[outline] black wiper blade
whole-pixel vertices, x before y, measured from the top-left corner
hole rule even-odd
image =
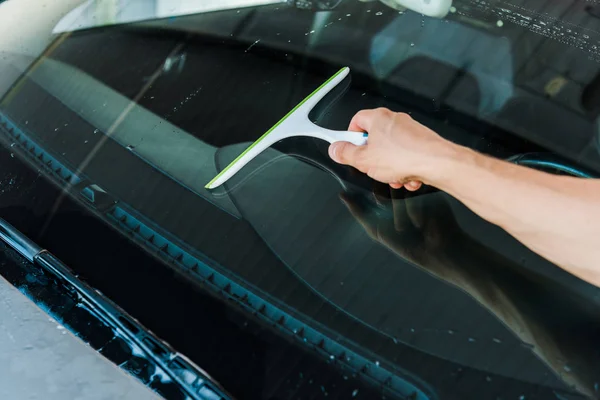
[[[168,396],[176,391],[194,400],[219,399],[225,400],[231,397],[203,371],[156,337],[101,294],[82,281],[63,263],[48,251],[44,250],[0,217],[0,240],[33,264],[27,264],[31,268],[37,269],[31,274],[11,274],[8,267],[4,268],[3,273],[16,286],[23,286],[17,281],[24,276],[38,276],[35,280],[29,279],[27,283],[29,288],[27,295],[32,298],[37,291],[30,287],[38,282],[45,287],[42,293],[56,291],[52,304],[47,304],[48,313],[75,332],[74,333],[108,358],[113,360],[118,359],[121,366],[143,381],[144,370],[149,368],[128,368],[129,365],[140,365],[140,359],[154,367],[153,372],[147,384],[164,396]],[[52,312],[56,308],[54,303],[65,303],[57,300],[56,296],[71,298],[66,303],[75,303],[75,307],[85,312],[77,312],[77,318],[73,317],[73,311],[68,311],[62,315]],[[111,331],[112,335],[108,342],[99,339],[96,331],[84,328],[93,325]],[[163,390],[154,386],[153,380],[161,381]],[[33,298],[36,303],[43,303],[46,299]],[[127,348],[130,354],[123,354],[123,347]],[[123,362],[120,358],[128,358]],[[139,360],[128,359],[133,357]]]

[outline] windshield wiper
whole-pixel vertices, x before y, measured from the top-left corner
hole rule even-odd
[[[69,322],[62,325],[75,325],[71,327],[80,338],[91,343],[96,340],[85,336],[93,336],[95,332],[80,332],[76,327],[82,325],[99,324],[112,330],[113,339],[95,350],[100,351],[115,340],[125,345],[129,350],[131,356],[144,359],[155,367],[153,375],[165,384],[170,383],[189,398],[196,400],[217,399],[225,400],[231,398],[211,377],[184,357],[170,348],[123,311],[91,287],[77,278],[71,270],[56,257],[36,244],[0,217],[0,240],[17,252],[36,267],[41,268],[41,272],[58,286],[62,287],[61,294],[71,297],[76,303],[76,307],[86,310],[88,316],[87,320],[69,318],[69,315],[51,315],[59,320],[68,318]],[[49,304],[47,308],[52,309],[53,304]],[[29,280],[28,285],[36,283]]]

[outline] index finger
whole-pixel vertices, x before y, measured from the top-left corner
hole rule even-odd
[[[368,109],[357,112],[351,121],[348,130],[358,132],[368,132],[372,129],[374,124],[376,120],[386,114],[391,112],[390,110],[383,108],[376,109]]]

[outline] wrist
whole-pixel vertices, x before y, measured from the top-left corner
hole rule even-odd
[[[466,166],[476,164],[476,159],[479,154],[468,148],[443,139],[437,147],[431,152],[430,156],[422,165],[422,170],[420,180],[424,183],[442,190],[447,190],[455,178],[461,177],[460,170]]]

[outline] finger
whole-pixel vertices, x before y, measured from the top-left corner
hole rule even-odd
[[[361,110],[355,114],[350,123],[348,129],[349,131],[362,132],[368,132],[372,125],[372,110]]]
[[[357,162],[359,155],[367,146],[357,146],[351,143],[341,141],[332,143],[329,147],[329,155],[332,160],[340,164],[346,165],[350,165],[356,167]]]
[[[380,122],[384,117],[389,115],[392,113],[389,109],[383,108],[379,108],[375,109],[370,109],[362,110],[355,114],[351,121],[348,129],[349,131],[368,132],[372,130],[375,123]]]
[[[421,188],[422,184],[422,182],[418,181],[410,181],[406,183],[405,182],[404,186],[407,190],[411,191],[415,191]]]
[[[394,189],[399,189],[403,187],[404,185],[400,183],[395,182],[393,183],[388,184]]]

